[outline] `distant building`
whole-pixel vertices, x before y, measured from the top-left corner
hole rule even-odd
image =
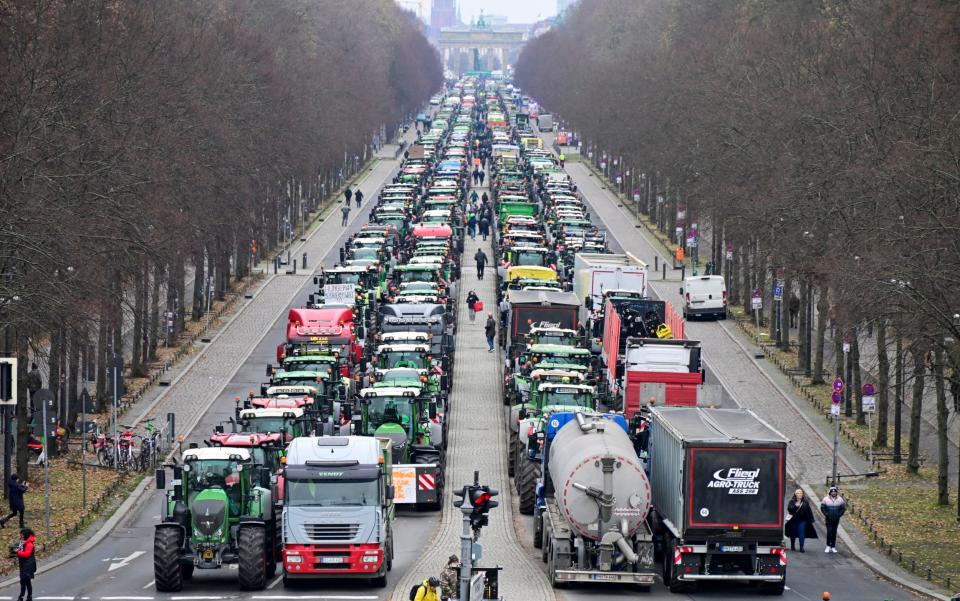
[[[457,4],[456,0],[432,0],[429,31],[431,40],[437,43],[439,39],[439,35],[442,28],[447,28],[454,27],[460,24]]]

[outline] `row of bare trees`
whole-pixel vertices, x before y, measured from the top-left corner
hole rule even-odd
[[[960,395],[960,129],[960,102],[960,4],[946,0],[825,0],[818,2],[757,2],[750,0],[597,0],[579,3],[556,28],[528,43],[516,66],[517,84],[571,124],[584,141],[583,154],[604,152],[619,176],[633,165],[638,205],[682,244],[696,225],[716,272],[727,275],[731,301],[749,309],[751,291],[760,287],[768,299],[777,279],[799,301],[801,366],[819,383],[831,367],[838,375],[852,370],[857,418],[861,422],[860,369],[844,370],[843,339],[852,341],[847,361],[859,366],[859,333],[872,331],[877,353],[879,427],[875,444],[888,445],[887,412],[894,394],[912,383],[908,467],[918,470],[924,378],[935,380],[940,503],[947,504],[947,423]],[[775,341],[790,350],[789,311],[783,310]],[[836,366],[824,366],[824,345],[836,345]]]
[[[4,325],[3,351],[20,356],[21,391],[30,350],[49,356],[51,390],[70,401],[69,424],[76,408],[78,380],[95,379],[98,407],[105,406],[108,356],[127,356],[133,375],[142,375],[166,337],[176,337],[187,318],[198,319],[211,296],[222,300],[232,281],[247,275],[252,263],[288,238],[313,207],[350,174],[380,134],[393,131],[442,84],[441,64],[414,17],[390,0],[180,0],[173,2],[11,0],[0,3],[0,281],[0,320]],[[19,441],[26,443],[29,410],[23,397],[17,409]],[[19,448],[18,465],[25,472],[26,450]],[[192,273],[192,295],[185,283]]]

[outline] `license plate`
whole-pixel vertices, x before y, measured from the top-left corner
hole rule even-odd
[[[321,564],[339,564],[344,562],[344,557],[321,557]]]
[[[617,575],[611,574],[593,574],[592,576],[593,580],[608,581],[614,581],[618,580]]]
[[[725,545],[720,547],[721,552],[743,552],[743,545]]]

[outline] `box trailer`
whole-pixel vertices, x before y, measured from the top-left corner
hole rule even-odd
[[[601,308],[604,294],[617,290],[622,290],[638,293],[640,297],[645,297],[648,278],[648,265],[630,253],[621,254],[577,253],[574,258],[574,292],[583,303],[590,307]]]
[[[674,593],[698,582],[728,580],[757,582],[765,592],[780,594],[784,589],[787,559],[783,541],[786,451],[789,440],[748,409],[712,409],[693,407],[663,407],[650,409],[649,462],[653,509],[649,517],[657,548],[662,555],[664,581]]]

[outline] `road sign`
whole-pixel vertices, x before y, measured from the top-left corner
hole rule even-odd
[[[762,293],[761,289],[757,288],[752,291],[751,298],[751,305],[754,310],[762,309],[763,302],[762,301]]]
[[[862,386],[862,396],[874,396],[876,391],[873,385],[869,383],[867,383]]]
[[[780,286],[776,286],[773,290],[773,297],[775,301],[782,301],[783,297],[783,288]]]
[[[842,395],[840,391],[834,391],[832,394],[831,398],[832,404],[838,405],[841,404],[842,400]]]
[[[844,391],[844,382],[842,378],[836,377],[833,383],[833,390],[838,393]]]
[[[733,251],[731,250],[727,250],[726,253],[726,259],[729,260],[733,260]]]
[[[861,398],[862,404],[862,413],[874,413],[876,410],[876,397],[872,395],[866,395]]]
[[[17,402],[17,358],[0,358],[0,406],[6,405],[15,406]]]
[[[693,248],[697,247],[697,237],[695,236],[691,236],[687,238],[687,246],[691,248]]]
[[[832,404],[831,407],[830,411],[831,415],[835,416],[839,416],[841,412],[841,406],[838,404]]]

